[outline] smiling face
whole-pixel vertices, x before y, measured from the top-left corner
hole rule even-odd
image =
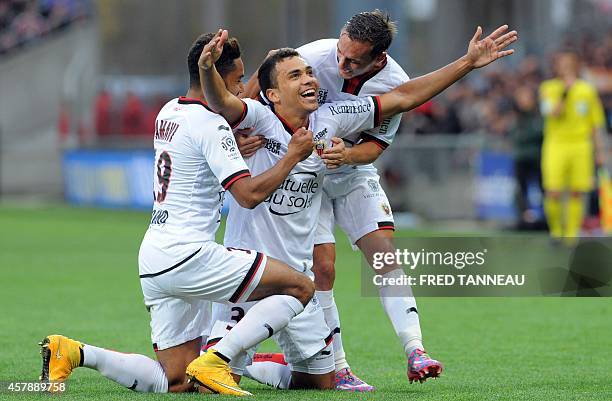
[[[347,32],[342,31],[337,44],[337,54],[339,74],[344,79],[350,79],[381,67],[386,59],[386,51],[373,58],[371,54],[373,49],[372,43],[361,41],[351,40]]]
[[[272,88],[268,89],[266,95],[269,100],[276,105],[280,105],[285,109],[291,109],[301,113],[310,113],[316,110],[319,106],[317,99],[319,84],[313,73],[312,67],[307,64],[301,57],[290,57],[278,62],[275,67],[276,83],[276,88]]]

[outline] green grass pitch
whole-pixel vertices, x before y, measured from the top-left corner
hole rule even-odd
[[[344,235],[339,235],[336,298],[341,315],[344,342],[349,362],[359,375],[378,388],[374,394],[354,394],[337,392],[275,391],[245,379],[243,386],[261,400],[324,400],[335,399],[406,400],[612,400],[612,299],[599,299],[551,298],[508,299],[423,298],[418,300],[425,345],[432,355],[444,362],[446,370],[440,379],[422,384],[408,385],[405,357],[377,298],[360,297],[359,253],[351,252]],[[148,213],[75,209],[63,207],[23,208],[0,206],[0,301],[0,382],[36,380],[41,370],[37,344],[46,334],[61,333],[85,342],[122,351],[154,355],[150,345],[148,315],[143,305],[137,270],[137,251],[148,220]],[[191,399],[200,395],[136,394],[104,378],[94,371],[82,368],[76,371],[68,382],[69,387],[62,400]],[[41,399],[41,395],[0,393],[0,400]],[[266,344],[263,349],[272,350],[274,345]]]

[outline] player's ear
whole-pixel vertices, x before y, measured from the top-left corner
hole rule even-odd
[[[384,51],[375,57],[375,64],[377,68],[379,68],[383,66],[386,60],[387,56],[387,52],[385,51]]]
[[[266,96],[268,100],[272,103],[276,103],[280,102],[280,97],[278,89],[270,88],[266,90]]]

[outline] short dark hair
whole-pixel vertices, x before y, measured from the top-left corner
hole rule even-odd
[[[265,95],[267,90],[271,88],[277,88],[278,83],[277,78],[276,65],[280,62],[288,58],[296,57],[300,57],[299,53],[294,48],[281,48],[265,59],[261,66],[259,67],[258,76],[258,80],[261,91]]]
[[[388,49],[392,42],[393,38],[397,31],[396,23],[390,20],[389,14],[377,9],[369,12],[362,12],[355,15],[347,21],[342,30],[347,33],[350,39],[362,42],[368,42],[372,44],[373,48],[371,52],[372,59]]]
[[[207,33],[199,36],[192,45],[189,51],[187,60],[191,87],[199,87],[200,85],[198,61],[205,45],[209,43],[217,33]],[[224,45],[222,54],[217,62],[214,63],[220,75],[223,76],[232,71],[236,68],[234,60],[240,58],[241,54],[239,42],[236,38],[233,37],[228,39]]]

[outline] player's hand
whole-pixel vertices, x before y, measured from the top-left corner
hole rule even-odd
[[[312,132],[302,127],[293,133],[292,137],[288,145],[287,155],[297,157],[301,161],[305,160],[312,154],[314,145]]]
[[[332,146],[325,149],[321,157],[323,161],[328,169],[336,169],[344,164],[348,164],[349,156],[350,149],[346,147],[345,143],[342,139],[335,137],[331,138]]]
[[[214,64],[220,57],[222,53],[224,44],[225,44],[228,38],[228,31],[220,29],[217,33],[209,43],[205,45],[199,58],[198,63],[199,68],[207,70],[211,68]]]
[[[271,49],[267,54],[264,60],[264,61],[279,51],[281,49]]]
[[[245,129],[243,130],[238,130],[235,134],[235,138],[240,152],[243,158],[247,158],[255,154],[256,151],[264,146],[265,142],[265,137],[261,135],[251,135],[252,129]]]
[[[473,68],[479,68],[485,66],[498,59],[514,53],[514,49],[504,50],[507,46],[514,42],[518,39],[518,35],[516,31],[507,32],[509,25],[503,25],[497,29],[487,37],[481,40],[482,32],[482,28],[479,26],[469,44],[466,58]]]

